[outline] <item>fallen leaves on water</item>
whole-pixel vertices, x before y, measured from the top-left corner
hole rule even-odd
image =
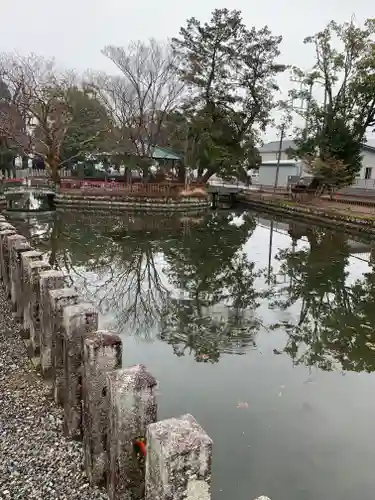
[[[210,359],[210,356],[207,354],[199,354],[197,357],[197,358],[202,360],[206,360]]]
[[[366,342],[365,345],[367,348],[373,351],[375,351],[375,344],[374,344],[370,342]]]
[[[240,401],[239,403],[238,401],[237,408],[239,408],[245,409],[249,406],[247,402],[244,402]]]
[[[311,377],[310,377],[302,383],[305,385],[310,384],[311,384],[315,383],[314,379]]]

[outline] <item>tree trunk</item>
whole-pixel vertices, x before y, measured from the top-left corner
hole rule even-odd
[[[186,170],[185,166],[181,164],[177,166],[178,178],[179,182],[183,183],[185,182]]]
[[[59,158],[53,155],[49,156],[48,156],[46,161],[50,175],[51,179],[55,186],[59,186],[61,181],[59,169],[60,169],[60,163]]]
[[[29,157],[27,155],[23,155],[22,158],[22,169],[28,169],[29,163]]]

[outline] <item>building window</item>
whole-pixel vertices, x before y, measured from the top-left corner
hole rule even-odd
[[[370,167],[366,167],[365,172],[365,179],[369,179],[371,178],[372,168]]]

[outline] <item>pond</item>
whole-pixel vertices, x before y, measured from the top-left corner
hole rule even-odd
[[[171,217],[131,215],[120,217],[63,213],[52,219],[42,214],[15,222],[21,232],[33,240],[35,246],[47,252],[54,266],[68,271],[74,283],[86,298],[96,303],[100,310],[100,326],[121,332],[124,340],[124,366],[143,362],[160,382],[159,418],[192,413],[214,441],[213,470],[213,500],[251,500],[263,494],[274,500],[314,500],[326,498],[333,500],[373,500],[375,488],[375,449],[372,438],[375,415],[375,272],[375,243],[353,239],[345,234],[246,211],[238,212],[222,211],[195,217]]]

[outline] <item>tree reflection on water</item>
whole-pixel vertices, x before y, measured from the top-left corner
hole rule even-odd
[[[249,344],[255,347],[255,335],[261,323],[254,313],[259,304],[257,299],[261,295],[254,289],[254,280],[257,275],[254,264],[241,249],[243,245],[251,235],[255,227],[254,218],[245,213],[240,226],[233,224],[234,215],[216,213],[207,217],[204,224],[192,228],[181,236],[163,246],[166,263],[166,275],[170,283],[180,292],[181,296],[172,298],[165,304],[161,317],[161,329],[160,338],[173,345],[174,351],[177,355],[182,355],[187,351],[194,354],[197,361],[217,361],[223,352],[241,354]]]
[[[241,353],[249,346],[255,346],[255,335],[261,324],[255,314],[260,294],[254,289],[254,280],[257,275],[254,264],[241,249],[255,228],[254,217],[244,213],[239,223],[233,213],[210,213],[203,217],[151,217],[135,215],[113,219],[102,217],[67,213],[56,219],[49,243],[50,262],[54,267],[67,270],[78,287],[83,290],[86,298],[94,301],[104,313],[110,312],[115,315],[118,330],[142,336],[147,339],[155,336],[170,344],[177,355],[192,354],[197,361],[218,361],[221,353]]]
[[[288,340],[283,352],[291,356],[295,364],[304,364],[308,366],[317,366],[324,370],[339,368],[345,371],[373,371],[375,367],[375,336],[373,327],[375,318],[374,303],[375,296],[374,255],[370,260],[370,271],[351,282],[349,278],[349,258],[350,252],[347,235],[326,230],[298,225],[299,234],[296,239],[304,235],[309,243],[309,248],[297,250],[293,248],[280,250],[276,258],[281,264],[278,273],[288,278],[287,284],[274,286],[270,307],[277,309],[286,310],[296,303],[300,311],[296,321],[285,321],[271,325],[275,329],[282,329],[287,332]]]
[[[245,254],[243,246],[252,236],[256,225],[255,218],[245,211],[240,218],[229,212],[213,212],[201,217],[179,217],[128,215],[117,218],[68,212],[59,217],[48,227],[33,233],[39,247],[48,251],[51,265],[69,271],[75,284],[87,299],[94,301],[103,313],[111,313],[118,331],[137,335],[151,340],[156,337],[171,345],[176,356],[190,354],[199,362],[217,362],[222,353],[241,354],[256,346],[256,337],[260,329],[279,330],[287,336],[285,346],[274,353],[289,355],[295,365],[315,366],[324,370],[375,371],[375,306],[375,251],[371,253],[367,272],[353,278],[349,275],[351,251],[349,238],[344,233],[293,223],[283,238],[288,243],[277,250],[275,265],[266,272],[260,268],[252,254],[252,245]],[[280,316],[286,310],[290,319],[266,324],[266,317],[261,321],[256,311],[262,302]],[[271,237],[262,239],[265,253],[272,241]],[[306,242],[300,245],[301,237]]]

